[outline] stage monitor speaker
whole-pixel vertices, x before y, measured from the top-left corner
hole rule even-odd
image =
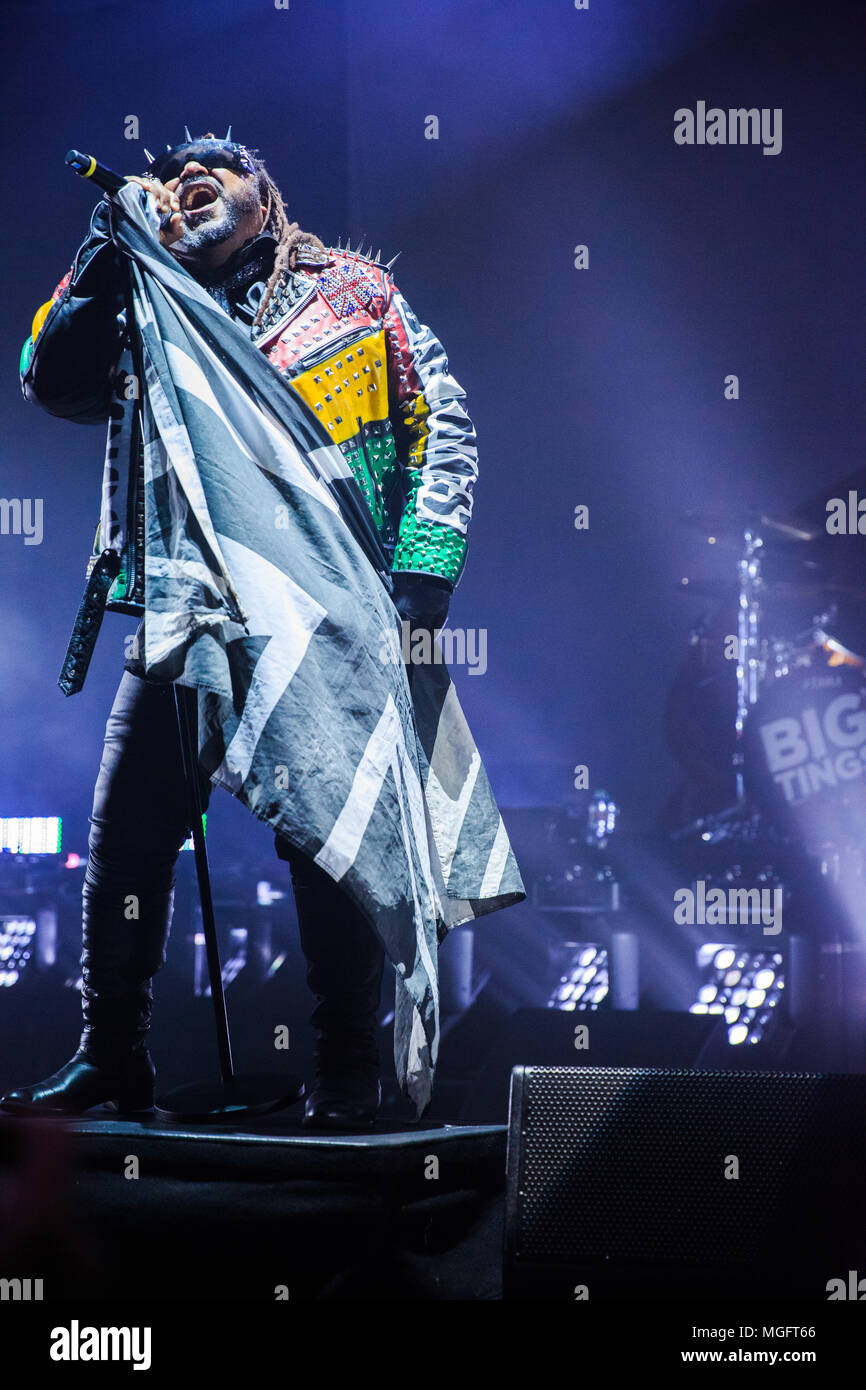
[[[837,1281],[866,1287],[866,1076],[580,1067],[516,1067],[512,1073],[508,1138],[504,1297],[551,1300],[828,1299]]]

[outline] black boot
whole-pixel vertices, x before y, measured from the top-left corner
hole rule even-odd
[[[173,906],[174,891],[137,897],[95,890],[86,882],[83,890],[82,1008],[84,1024],[77,1052],[59,1071],[43,1081],[14,1090],[0,1100],[0,1105],[10,1113],[50,1117],[78,1115],[101,1103],[110,1103],[125,1115],[153,1110],[155,1070],[146,1046],[152,1007],[151,977],[163,965]]]
[[[318,1000],[310,1018],[316,1031],[316,1079],[305,1108],[305,1126],[338,1131],[372,1126],[381,1100],[377,1022],[385,953],[369,925],[338,885],[320,870],[299,871],[293,880],[301,943],[307,962],[307,984]]]

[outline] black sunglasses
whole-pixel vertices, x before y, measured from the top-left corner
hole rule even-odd
[[[231,144],[217,144],[209,141],[177,147],[156,158],[149,167],[148,173],[157,178],[164,184],[179,176],[188,162],[193,161],[200,164],[210,172],[217,168],[227,168],[245,177],[255,173],[255,168],[247,151],[242,147]]]

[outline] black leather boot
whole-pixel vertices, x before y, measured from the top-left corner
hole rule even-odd
[[[124,1115],[153,1110],[155,1070],[146,1046],[152,1008],[151,978],[164,963],[173,906],[174,891],[137,897],[93,889],[86,881],[83,892],[82,1007],[84,1025],[77,1052],[60,1070],[43,1081],[11,1091],[0,1102],[6,1112],[44,1117],[78,1116],[97,1104],[109,1103]]]
[[[304,1125],[338,1132],[372,1126],[381,1101],[377,1017],[386,952],[363,917],[335,882],[319,870],[295,875],[294,890],[301,943],[307,962],[307,984],[318,1000],[310,1018],[316,1032],[316,1078],[305,1108]]]

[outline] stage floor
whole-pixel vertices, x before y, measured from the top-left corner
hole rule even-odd
[[[506,1127],[499,1125],[376,1125],[372,1130],[358,1133],[323,1133],[304,1129],[299,1116],[291,1121],[284,1112],[239,1122],[196,1124],[174,1120],[159,1112],[140,1121],[122,1120],[96,1110],[81,1119],[61,1123],[66,1130],[78,1137],[91,1160],[107,1161],[135,1144],[141,1152],[181,1172],[193,1167],[201,1177],[207,1172],[271,1171],[275,1176],[347,1179],[362,1182],[392,1179],[435,1181],[447,1188],[470,1174],[493,1181],[505,1169]],[[439,1159],[439,1177],[425,1179],[423,1174],[430,1155]]]
[[[0,1187],[19,1218],[0,1232],[0,1262],[4,1270],[44,1278],[45,1300],[77,1298],[119,1300],[318,1300],[495,1299],[500,1298],[506,1135],[504,1126],[385,1125],[363,1134],[325,1135],[303,1130],[298,1109],[294,1122],[284,1112],[238,1124],[192,1125],[155,1116],[136,1122],[95,1111],[78,1120],[51,1122],[3,1118],[0,1122]]]

